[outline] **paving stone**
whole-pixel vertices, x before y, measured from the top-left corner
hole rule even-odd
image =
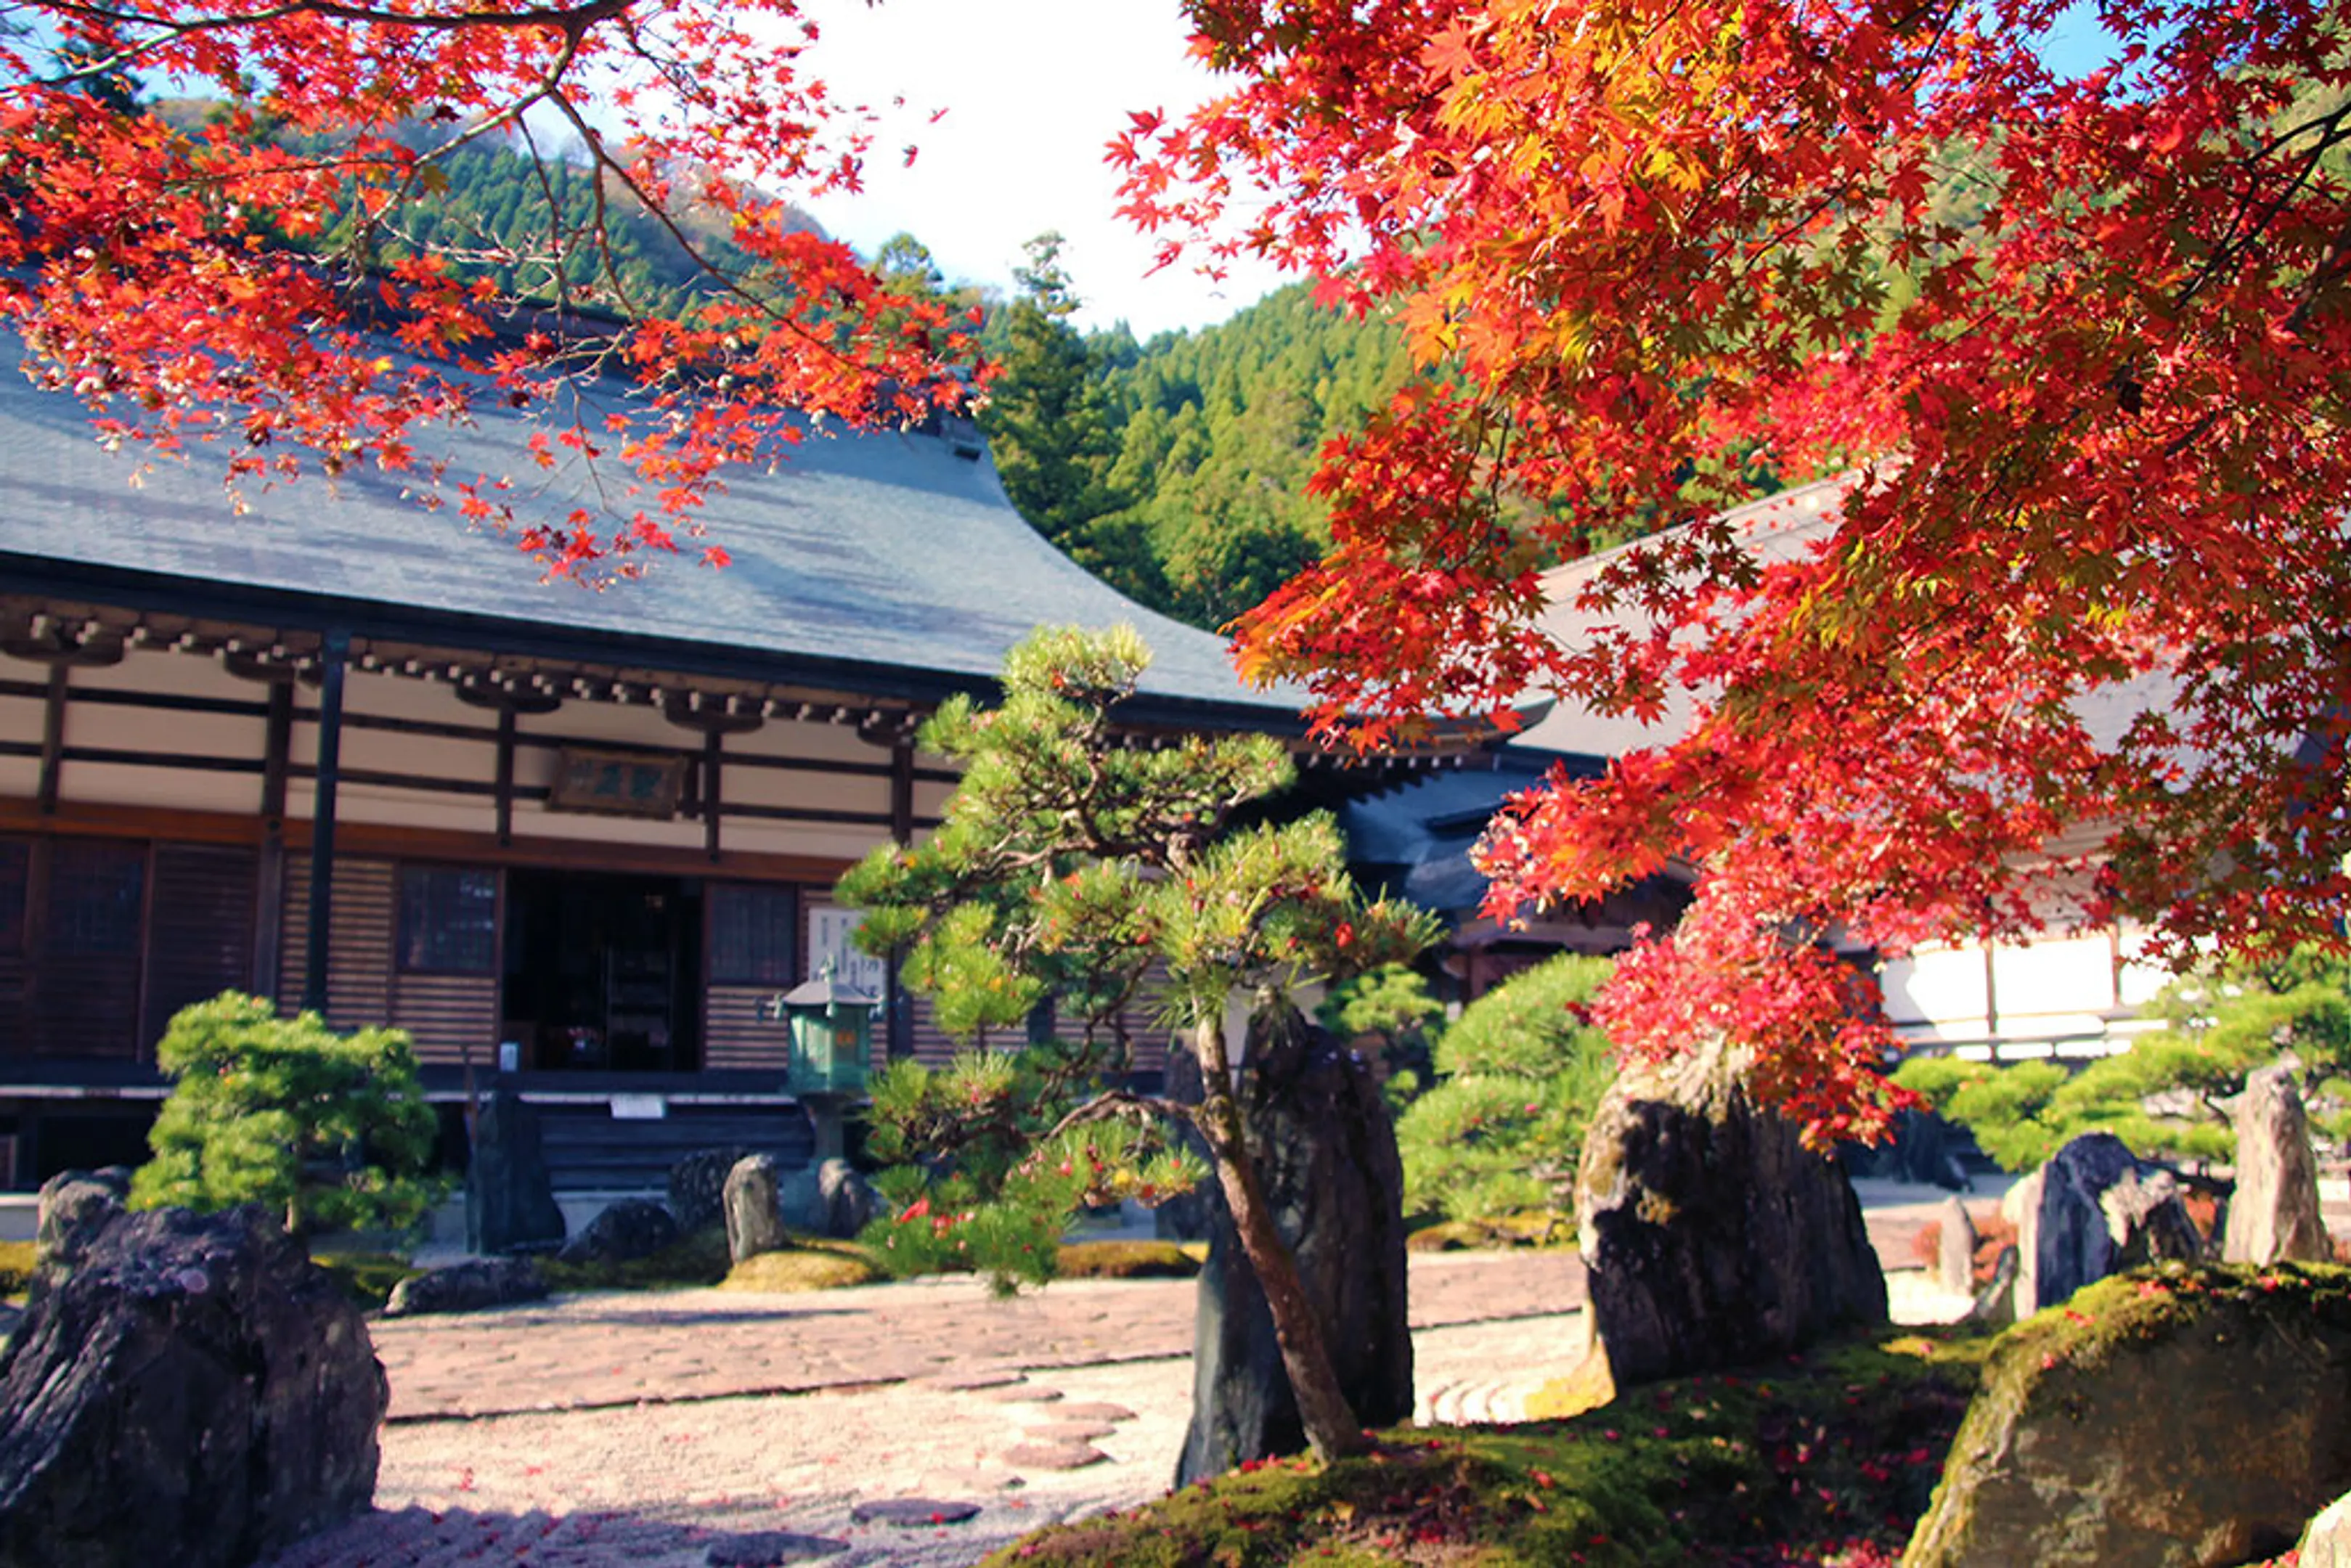
[[[914,1498],[867,1500],[853,1505],[851,1519],[860,1524],[881,1523],[906,1529],[925,1528],[967,1521],[979,1514],[982,1507],[977,1503]]]
[[[1060,1406],[1054,1413],[1057,1418],[1066,1420],[1120,1422],[1134,1419],[1134,1412],[1126,1406],[1106,1402],[1074,1402]]]
[[[929,1472],[921,1479],[925,1487],[954,1491],[987,1491],[1014,1490],[1027,1485],[1022,1477],[1007,1469],[942,1469]]]
[[[1007,1463],[1025,1469],[1062,1471],[1077,1469],[1105,1460],[1108,1456],[1083,1441],[1048,1441],[1023,1443],[1007,1451],[1004,1457]]]
[[[987,1390],[1024,1383],[1025,1375],[1016,1370],[997,1370],[934,1375],[920,1379],[921,1386],[953,1392],[965,1392]]]
[[[1109,1422],[1058,1420],[1026,1428],[1021,1434],[1025,1440],[1066,1441],[1087,1442],[1112,1435],[1116,1428]]]
[[[732,1536],[709,1545],[705,1557],[712,1568],[771,1568],[775,1565],[809,1562],[847,1551],[848,1541],[782,1531],[764,1531]]]
[[[1064,1396],[1061,1390],[1024,1384],[976,1390],[977,1397],[998,1403],[1049,1403],[1061,1400]]]

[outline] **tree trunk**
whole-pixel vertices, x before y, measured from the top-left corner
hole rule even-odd
[[[1308,1443],[1316,1457],[1326,1461],[1369,1451],[1369,1443],[1340,1385],[1328,1351],[1323,1324],[1301,1280],[1293,1256],[1279,1232],[1267,1207],[1233,1090],[1221,1016],[1203,1016],[1196,1025],[1196,1042],[1204,1082],[1198,1120],[1241,1245],[1262,1289]]]

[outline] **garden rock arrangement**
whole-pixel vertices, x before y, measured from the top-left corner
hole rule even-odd
[[[0,1561],[22,1568],[203,1568],[255,1562],[371,1508],[377,1475],[379,1430],[389,1393],[359,1310],[259,1205],[209,1217],[172,1208],[117,1217],[95,1229],[72,1267],[49,1271],[0,1364]]]
[[[721,1222],[724,1213],[724,1191],[734,1166],[756,1152],[747,1147],[733,1145],[695,1151],[673,1165],[666,1178],[667,1207],[681,1231],[689,1232]]]
[[[1885,1281],[1850,1182],[1837,1163],[1802,1148],[1794,1124],[1752,1103],[1743,1084],[1744,1060],[1718,1043],[1657,1065],[1629,1068],[1604,1094],[1586,1135],[1574,1197],[1591,1301],[1589,1319],[1618,1385],[1750,1364],[1793,1351],[1844,1325],[1883,1322],[1888,1312]]]
[[[1407,1420],[1415,1406],[1407,1318],[1401,1163],[1389,1117],[1367,1067],[1288,1009],[1282,1016],[1252,1024],[1240,1096],[1267,1201],[1279,1229],[1294,1252],[1304,1288],[1322,1313],[1340,1385],[1366,1427]],[[1305,1439],[1266,1302],[1227,1212],[1217,1203],[1207,1263],[1199,1277],[1193,1412],[1176,1479],[1179,1487],[1254,1459],[1303,1451]]]
[[[556,1253],[559,1260],[566,1263],[625,1262],[650,1256],[678,1241],[681,1232],[678,1223],[663,1203],[644,1198],[624,1198],[607,1207]]]
[[[877,1189],[845,1159],[835,1157],[786,1175],[779,1183],[778,1206],[785,1224],[806,1234],[841,1239],[854,1239],[887,1206]]]
[[[2312,1516],[2351,1486],[2351,1276],[2334,1269],[2227,1270],[2171,1263],[2147,1273],[2101,1281],[2074,1297],[2068,1310],[2020,1325],[1994,1348],[1980,1391],[1954,1442],[1941,1484],[1904,1558],[1905,1568],[1991,1568],[2016,1564],[2147,1568],[2245,1563],[2284,1552]]]
[[[722,1206],[730,1257],[737,1264],[753,1256],[782,1249],[790,1243],[778,1208],[778,1162],[770,1155],[748,1155],[732,1166],[725,1180]]]
[[[2311,1148],[2307,1117],[2290,1070],[2280,1064],[2251,1072],[2235,1108],[2236,1183],[2226,1218],[2221,1255],[2225,1261],[2262,1264],[2285,1260],[2331,1261],[2332,1243],[2322,1218],[2315,1164]]]
[[[474,1116],[466,1187],[466,1221],[469,1249],[481,1254],[549,1249],[564,1242],[568,1227],[554,1196],[551,1177],[544,1156],[538,1114],[511,1089],[497,1089],[482,1100]]]
[[[2014,1315],[2021,1320],[2046,1306],[2064,1301],[2086,1284],[2157,1260],[2193,1260],[2204,1256],[2203,1241],[2179,1197],[2175,1178],[2168,1171],[2139,1162],[2115,1134],[2096,1132],[2074,1138],[2013,1191],[2020,1257],[2013,1304]]]
[[[393,1286],[382,1313],[386,1317],[466,1312],[544,1300],[550,1291],[537,1267],[527,1259],[504,1258],[465,1260],[401,1280]]]

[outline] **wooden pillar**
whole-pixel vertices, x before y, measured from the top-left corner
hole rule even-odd
[[[52,660],[47,683],[41,757],[37,792],[37,807],[42,815],[55,815],[59,800],[66,712],[70,665],[65,657]]]
[[[510,705],[498,710],[495,788],[496,831],[500,847],[510,846],[513,836],[513,814],[515,792],[515,759],[517,728],[517,711]]]
[[[277,997],[286,977],[280,972],[286,878],[285,824],[296,695],[289,680],[270,685],[266,722],[263,785],[260,810],[263,829],[257,873],[252,989],[256,995]]]
[[[721,825],[723,794],[721,778],[723,753],[723,732],[714,726],[705,736],[703,755],[702,809],[705,855],[713,864],[719,862],[722,855]]]
[[[328,632],[321,648],[321,686],[312,826],[309,906],[302,1007],[324,1014],[328,1009],[337,796],[340,776],[340,748],[349,632],[338,630]]]
[[[890,791],[891,834],[893,841],[902,846],[910,845],[914,836],[914,747],[910,737],[898,739],[892,746]],[[902,986],[899,963],[893,956],[887,963],[885,973],[885,1014],[886,1054],[892,1061],[913,1056],[911,1000]]]

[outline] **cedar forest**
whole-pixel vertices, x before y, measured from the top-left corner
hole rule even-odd
[[[1628,956],[1598,1006],[1620,1045],[1655,1054],[1719,1033],[1754,1051],[1757,1086],[1823,1137],[1877,1129],[1895,1104],[1869,988],[1815,943],[1833,926],[1881,946],[2031,930],[2059,887],[2092,918],[2144,917],[2168,954],[2340,942],[2347,894],[2351,559],[2342,549],[2351,379],[2351,62],[2335,10],[2304,0],[2100,0],[2105,57],[2076,70],[2043,58],[2055,1],[1189,0],[1197,54],[1233,73],[1226,94],[1181,121],[1141,110],[1113,147],[1129,215],[1182,265],[1254,252],[1290,266],[1326,308],[1396,324],[1405,373],[1333,375],[1331,395],[1241,405],[1204,360],[1197,425],[1263,426],[1269,454],[1330,434],[1302,511],[1277,463],[1192,466],[1184,399],[1116,382],[1117,345],[1079,343],[1100,429],[1048,530],[1123,583],[1206,621],[1235,613],[1243,674],[1308,681],[1322,727],[1344,744],[1407,739],[1439,712],[1499,715],[1537,695],[1640,715],[1678,685],[1707,694],[1689,733],[1514,802],[1484,844],[1494,912],[1604,892],[1676,859],[1703,870],[1690,915]],[[875,266],[808,226],[792,202],[856,185],[872,121],[827,92],[819,29],[797,0],[596,0],[505,8],[468,0],[42,0],[0,42],[0,299],[41,382],[84,398],[105,435],[218,466],[235,490],[381,464],[562,575],[608,581],[676,549],[724,563],[703,512],[726,470],[784,455],[806,410],[850,423],[914,421],[969,403],[983,322],[913,267]],[[1796,559],[1761,563],[1713,514],[1775,482],[1851,475],[1833,537]],[[470,152],[512,148],[549,178],[502,234],[409,222]],[[540,413],[544,430],[511,476],[443,473],[434,431],[485,396]],[[1567,646],[1540,630],[1541,565],[1630,537],[1582,593],[1608,628]],[[2173,695],[2114,741],[2092,735],[2081,702],[2147,680]],[[585,426],[570,392],[603,374],[641,383],[634,412]],[[692,287],[649,272],[632,235],[650,227],[691,259]],[[1034,256],[1026,297],[1048,323],[1061,288],[1050,245]],[[143,97],[150,87],[224,105],[196,124]],[[1070,345],[1007,319],[1001,358]],[[584,151],[569,176],[535,140],[554,124]],[[2110,827],[2095,856],[2047,847],[2083,822]]]

